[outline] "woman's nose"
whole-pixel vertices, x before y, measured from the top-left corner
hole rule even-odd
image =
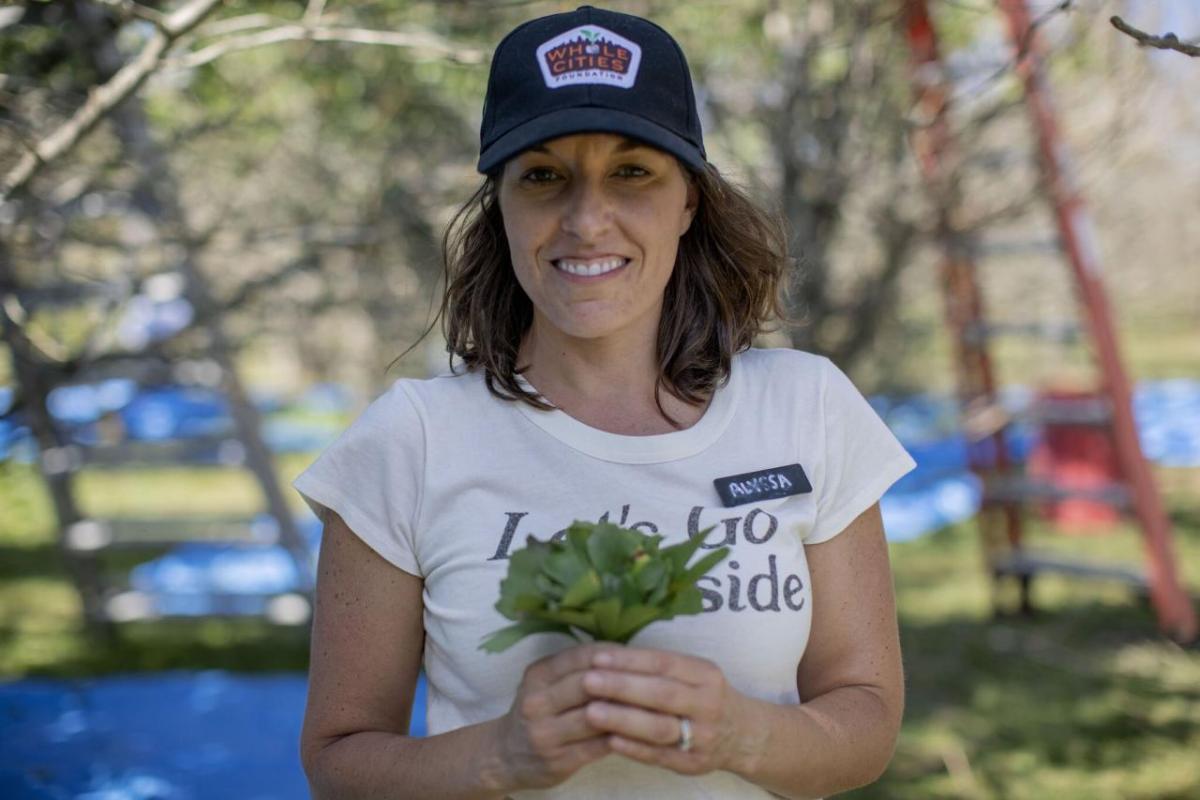
[[[561,226],[564,231],[584,241],[596,241],[612,223],[612,211],[611,198],[607,196],[602,185],[592,181],[579,180],[572,188],[564,206]]]

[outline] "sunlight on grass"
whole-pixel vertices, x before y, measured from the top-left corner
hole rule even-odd
[[[1200,656],[1196,649],[1185,650],[1157,635],[1153,611],[1127,587],[1044,576],[1034,582],[1035,617],[992,618],[991,594],[974,525],[966,523],[911,542],[891,545],[908,685],[906,721],[893,763],[881,782],[844,796],[856,798],[1051,798],[1058,800],[1200,797]],[[1091,559],[1141,565],[1144,550],[1136,529],[1125,523],[1102,535],[1063,535],[1031,516],[1027,536],[1039,548]],[[1200,588],[1200,495],[1189,491],[1200,470],[1184,470],[1170,476],[1166,496],[1174,518],[1178,561],[1193,592]]]

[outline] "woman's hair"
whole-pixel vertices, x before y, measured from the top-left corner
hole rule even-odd
[[[770,318],[785,318],[779,294],[781,280],[787,261],[787,242],[782,226],[710,166],[705,172],[684,171],[700,192],[695,219],[680,240],[675,267],[666,287],[657,340],[659,372],[655,401],[666,419],[678,425],[663,409],[659,392],[662,388],[689,404],[702,404],[729,375],[732,355],[748,348]],[[533,305],[515,277],[497,193],[498,173],[493,173],[459,210],[446,230],[442,241],[446,283],[440,313],[449,353],[460,358],[468,370],[483,369],[488,390],[501,399],[522,401],[543,410],[553,407],[519,383],[518,350],[533,320]]]

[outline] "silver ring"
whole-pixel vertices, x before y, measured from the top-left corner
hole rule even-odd
[[[680,728],[680,735],[677,744],[677,748],[683,752],[689,752],[693,744],[693,734],[691,721],[687,717],[679,716]]]

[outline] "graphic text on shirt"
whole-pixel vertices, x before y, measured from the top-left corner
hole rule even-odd
[[[725,578],[710,574],[699,579],[698,586],[703,596],[703,612],[715,612],[724,608],[734,612],[767,612],[800,611],[805,606],[804,579],[798,574],[780,575],[775,554],[769,554],[767,560],[767,571],[746,576],[741,573],[741,564],[736,558],[727,562]],[[718,541],[714,536],[699,546],[705,549],[713,549],[724,546],[736,547],[741,540],[751,545],[764,545],[775,536],[779,526],[778,518],[761,508],[753,507],[744,514],[721,519],[718,524],[724,528],[724,536]],[[505,511],[506,522],[495,552],[488,560],[506,560],[515,541],[522,542],[528,534],[541,538],[537,531],[521,530],[522,521],[531,513],[526,511]],[[630,504],[622,505],[619,525],[652,534],[659,532],[660,526],[651,521],[629,522]],[[701,535],[701,518],[705,510],[704,506],[693,506],[688,515],[686,529],[689,539]],[[550,539],[561,539],[567,531],[563,528],[552,535]],[[609,520],[610,515],[607,511],[598,519],[601,523]]]

